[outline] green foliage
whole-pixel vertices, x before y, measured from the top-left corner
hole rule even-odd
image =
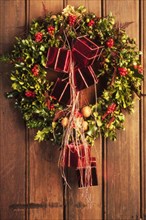
[[[96,74],[99,79],[99,86],[100,88],[99,94],[95,104],[91,105],[92,114],[88,119],[84,118],[88,123],[88,129],[85,133],[85,137],[89,144],[93,145],[96,138],[101,134],[113,140],[116,140],[116,129],[123,129],[124,115],[124,111],[132,112],[134,99],[134,94],[140,95],[140,89],[142,78],[143,80],[140,58],[141,53],[137,48],[135,41],[128,36],[123,25],[117,25],[114,18],[111,14],[106,17],[100,18],[93,13],[87,13],[85,7],[81,6],[76,9],[72,6],[68,6],[63,11],[57,15],[49,14],[44,18],[36,20],[32,22],[28,36],[24,39],[16,38],[17,42],[12,52],[9,56],[0,58],[5,62],[10,60],[14,67],[11,73],[12,91],[7,94],[7,98],[14,98],[16,106],[21,110],[24,119],[28,128],[38,128],[35,140],[42,141],[48,139],[61,144],[63,133],[64,131],[61,124],[61,120],[64,116],[64,114],[55,120],[56,112],[65,108],[50,96],[54,84],[48,80],[47,75],[46,62],[47,52],[49,47],[63,47],[70,48],[73,41],[79,36],[85,35],[94,41],[100,48],[100,55],[95,62],[95,67],[97,64],[97,69]],[[69,22],[69,16],[75,16],[75,20],[71,25]],[[109,106],[114,103],[116,108],[109,113]],[[100,86],[100,81],[104,82],[103,85]],[[32,69],[35,67],[37,70]]]

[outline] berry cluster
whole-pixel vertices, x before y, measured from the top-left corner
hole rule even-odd
[[[34,98],[36,94],[35,93],[34,91],[28,90],[25,92],[25,96],[27,97]]]
[[[41,42],[43,37],[43,33],[41,32],[37,32],[35,35],[35,41],[37,42]]]
[[[55,29],[53,26],[49,26],[48,29],[48,31],[50,35],[54,35]]]
[[[94,20],[90,20],[88,24],[89,28],[91,26],[92,27],[95,23],[95,21]]]
[[[107,40],[109,41],[106,42],[107,47],[111,48],[111,46],[112,48],[114,44],[114,40],[111,38]]]
[[[39,67],[36,63],[32,69],[32,72],[34,76],[38,76],[39,74]]]
[[[77,17],[74,15],[69,15],[69,25],[72,26],[75,24]]]
[[[122,76],[126,76],[128,72],[126,68],[124,67],[119,67],[118,70],[120,75]]]

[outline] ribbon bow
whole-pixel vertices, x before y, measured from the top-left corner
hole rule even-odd
[[[95,74],[92,66],[95,60],[99,53],[99,47],[93,42],[84,36],[77,38],[71,50],[63,48],[50,47],[48,51],[46,67],[50,67],[55,71],[60,72],[65,74],[65,77],[59,78],[57,79],[55,84],[51,95],[56,98],[60,102],[66,103],[70,102],[72,107],[71,108],[68,125],[65,132],[61,154],[60,159],[61,157],[60,163],[61,167],[75,167],[78,179],[78,183],[79,187],[91,186],[92,185],[97,185],[96,166],[96,159],[90,156],[90,148],[87,143],[83,134],[82,135],[83,129],[78,125],[74,115],[78,107],[79,96],[77,92],[94,84],[98,82],[98,80]],[[72,139],[73,143],[69,143],[72,136],[73,124],[75,124],[77,129],[81,135],[81,140],[76,140]],[[64,172],[62,172],[62,176],[66,182],[66,177],[64,176]]]
[[[93,64],[95,60],[99,54],[99,47],[93,42],[85,36],[82,36],[77,38],[71,50],[61,47],[63,48],[50,47],[48,50],[46,67],[52,68],[54,71],[64,73],[63,78],[58,78],[56,81],[52,94],[59,102],[68,103],[70,96],[69,92],[70,88],[69,77],[71,61],[72,60],[74,64],[74,72],[73,76],[74,80],[74,84],[77,92],[92,85],[98,83],[98,80],[96,75],[93,69]]]

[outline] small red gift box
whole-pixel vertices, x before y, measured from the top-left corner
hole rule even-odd
[[[92,64],[97,56],[99,51],[99,47],[93,42],[85,36],[81,36],[83,37],[78,37],[76,40],[72,50],[73,52],[74,59],[78,64],[78,66],[87,66]]]
[[[67,48],[59,48],[55,47],[51,47],[48,49],[47,60],[46,67],[49,67],[58,72],[64,72],[68,73],[69,72],[70,64],[70,57],[71,51],[66,49]]]
[[[87,88],[92,85],[98,83],[98,79],[92,67],[93,66],[89,66],[85,68],[79,68],[75,69],[74,76],[74,80],[77,92],[78,91],[79,91],[83,89]]]
[[[90,186],[94,186],[98,185],[97,175],[96,170],[96,159],[95,157],[91,157],[90,160],[90,166],[85,166],[87,165],[82,163],[78,164],[78,167],[76,171],[78,182],[78,184],[79,188],[84,187]]]
[[[70,96],[70,85],[68,79],[68,78],[63,79],[57,78],[56,82],[52,91],[51,96],[55,97],[58,101],[59,102],[63,103],[64,104],[69,104]]]
[[[62,166],[65,167],[72,167],[76,168],[78,167],[80,163],[84,164],[84,165],[88,163],[90,158],[90,153],[91,149],[90,146],[87,146],[86,149],[83,145],[75,146],[74,144],[71,144],[67,145],[63,152],[62,159]]]

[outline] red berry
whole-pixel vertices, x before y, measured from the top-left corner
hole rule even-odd
[[[38,42],[42,41],[43,33],[39,32],[38,31],[35,35],[35,41]]]
[[[77,19],[75,15],[69,15],[69,25],[72,26],[73,26],[76,20]]]
[[[94,20],[90,20],[90,23],[89,21],[88,26],[93,26],[95,24]]]
[[[37,64],[33,66],[35,67],[32,68],[32,72],[34,76],[38,76],[39,72],[39,68]]]
[[[114,41],[111,37],[106,43],[106,44],[109,48],[113,47],[114,43]]]
[[[143,69],[141,65],[134,65],[134,69],[137,69],[139,73],[142,73],[143,71]]]
[[[120,75],[122,76],[126,76],[128,73],[127,69],[124,67],[119,67],[118,70]]]
[[[55,29],[53,26],[49,26],[48,29],[48,31],[50,35],[54,35]]]
[[[138,72],[141,73],[143,72],[143,70],[142,66],[138,66]]]
[[[27,90],[25,93],[26,98],[27,97],[31,97],[34,98],[35,96],[35,92],[33,91]]]

